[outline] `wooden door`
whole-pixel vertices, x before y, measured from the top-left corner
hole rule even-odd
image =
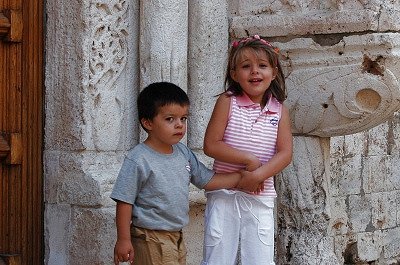
[[[26,1],[20,0],[0,0],[0,264],[43,264],[43,180],[42,163],[43,91],[43,0]]]

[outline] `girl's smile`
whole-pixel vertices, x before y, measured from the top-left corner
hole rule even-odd
[[[244,93],[246,93],[253,102],[261,104],[265,92],[269,87],[273,79],[274,80],[277,73],[277,68],[272,68],[270,63],[266,54],[255,51],[249,48],[245,48],[238,58],[235,68],[231,70],[231,75],[234,81],[239,83]]]

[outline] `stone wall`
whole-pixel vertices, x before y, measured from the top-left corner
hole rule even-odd
[[[281,49],[282,61],[288,81],[289,97],[287,103],[291,110],[295,143],[294,162],[278,177],[279,193],[277,214],[278,264],[362,264],[374,261],[378,264],[394,264],[399,261],[400,196],[398,189],[400,176],[399,157],[400,116],[390,117],[398,105],[399,89],[397,79],[400,73],[398,62],[400,2],[372,0],[368,1],[272,1],[170,0],[161,2],[132,0],[90,1],[55,0],[46,2],[46,107],[44,164],[45,188],[45,264],[111,264],[116,233],[114,220],[115,206],[109,195],[126,151],[140,141],[141,135],[136,117],[136,96],[141,88],[151,82],[163,80],[175,82],[187,91],[192,103],[186,142],[208,166],[212,161],[202,154],[202,138],[215,100],[213,96],[222,91],[227,50],[230,40],[254,34],[266,37]],[[205,199],[201,191],[191,188],[191,224],[184,230],[189,252],[188,265],[199,264],[201,257],[204,206]]]
[[[391,120],[370,130],[356,134],[332,138],[331,169],[331,193],[332,197],[331,204],[332,209],[331,234],[335,242],[335,253],[342,264],[398,264],[400,260],[400,221],[399,217],[400,209],[400,170],[399,162],[400,132],[400,117],[397,112]]]

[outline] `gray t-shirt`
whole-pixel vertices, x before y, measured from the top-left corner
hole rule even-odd
[[[162,154],[152,149],[145,144],[141,143],[129,151],[123,163],[110,197],[115,200],[122,201],[133,205],[132,221],[134,225],[139,227],[156,230],[178,231],[188,224],[189,220],[189,182],[201,189],[209,182],[215,172],[207,168],[200,162],[189,148],[181,143],[173,145],[173,154]]]

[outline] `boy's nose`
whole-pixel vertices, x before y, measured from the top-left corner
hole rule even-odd
[[[181,128],[179,127],[183,127],[183,122],[179,120],[178,120],[176,124],[176,127]]]

